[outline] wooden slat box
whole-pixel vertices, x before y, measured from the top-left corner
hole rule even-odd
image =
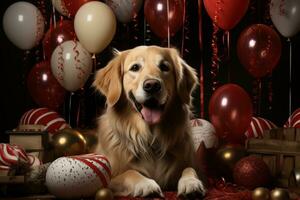
[[[265,138],[254,139],[250,139],[246,141],[246,149],[249,154],[257,156],[262,158],[266,163],[269,167],[272,175],[277,182],[275,184],[280,187],[288,187],[288,183],[289,177],[293,169],[300,167],[300,129],[292,128],[279,128],[267,131],[263,134]]]

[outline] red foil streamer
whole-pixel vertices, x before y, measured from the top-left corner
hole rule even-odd
[[[200,85],[200,117],[203,118],[204,118],[204,74],[203,76],[204,72],[203,55],[201,55],[200,72],[199,74],[200,80],[199,79]],[[198,0],[198,10],[199,26],[198,24],[199,30],[199,35],[198,37],[199,39],[200,53],[203,54],[203,47],[202,22],[202,9],[203,5],[202,4],[202,0]]]
[[[217,35],[219,30],[219,27],[216,25],[219,17],[221,15],[218,13],[222,12],[221,5],[220,7],[221,1],[222,0],[218,0],[216,3],[216,7],[217,7],[215,15],[213,21],[213,30],[211,46],[212,48],[212,62],[210,74],[211,74],[212,84],[212,90],[215,91],[219,83],[218,82],[217,77],[219,69],[219,62],[218,51],[219,53],[218,46],[218,39]]]

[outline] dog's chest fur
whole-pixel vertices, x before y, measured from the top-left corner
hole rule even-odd
[[[144,122],[140,120],[140,116],[131,114],[125,112],[119,113],[109,111],[100,118],[99,124],[101,128],[99,138],[100,144],[96,151],[105,154],[111,162],[113,176],[118,175],[130,169],[134,169],[148,177],[155,180],[162,188],[176,187],[176,185],[183,169],[193,165],[192,160],[193,152],[190,136],[184,129],[180,129],[179,127],[187,127],[180,125],[177,129],[176,122],[171,123],[170,126],[173,126],[173,133],[164,132],[171,129],[168,127],[155,127],[150,130]],[[111,122],[112,118],[117,121]],[[176,132],[181,132],[181,134],[175,133]],[[181,121],[180,117],[177,118]]]

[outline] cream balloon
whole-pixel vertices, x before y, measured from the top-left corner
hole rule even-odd
[[[77,41],[69,40],[56,47],[52,54],[51,59],[51,66],[52,72],[58,81],[66,90],[71,91],[75,91],[83,87],[89,76],[92,70],[92,59],[90,53],[82,47],[82,45]]]
[[[110,43],[113,38],[116,31],[116,19],[114,14],[110,7],[101,2],[93,1],[87,3],[80,7],[75,16],[74,22],[74,26],[76,34],[80,42],[89,52],[94,53],[100,53]]]
[[[105,0],[106,4],[110,6],[114,12],[118,20],[119,21],[123,23],[127,23],[131,21],[134,17],[136,15],[137,15],[143,3],[143,0]]]
[[[298,0],[290,0],[286,1],[280,0],[271,0],[270,7],[270,13],[271,19],[273,23],[277,29],[281,34],[282,35],[287,38],[292,37],[297,34],[300,30],[300,1]]]
[[[44,34],[44,28],[45,24],[44,17],[36,6],[30,3],[21,1],[13,4],[8,7],[4,14],[3,19],[3,28],[5,33],[8,38],[13,44],[19,48],[24,50],[28,50],[32,48],[37,45],[42,38]]]
[[[69,15],[68,10],[66,8],[65,4],[63,0],[52,0],[52,4],[57,11],[62,15],[67,16]]]

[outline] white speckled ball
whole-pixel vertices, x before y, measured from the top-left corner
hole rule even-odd
[[[216,132],[214,127],[209,121],[202,119],[193,119],[192,121],[191,119],[192,135],[193,140],[194,144],[194,148],[196,152],[201,142],[204,142],[206,148],[210,148],[217,147],[218,145],[218,138],[215,134]]]
[[[93,154],[86,154],[86,155],[67,157],[63,157],[59,158],[52,162],[47,171],[46,176],[46,185],[48,188],[49,192],[59,198],[73,198],[90,197],[94,195],[101,187],[106,187],[109,183],[111,176],[111,169],[110,165],[108,161],[104,156]]]

